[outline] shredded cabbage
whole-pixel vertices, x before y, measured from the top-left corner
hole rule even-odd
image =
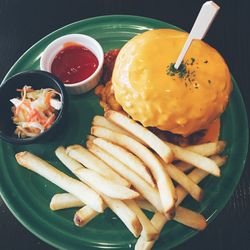
[[[25,86],[21,89],[17,89],[18,92],[22,92],[20,98],[13,98],[9,100],[14,106],[12,107],[13,115],[12,119],[16,126],[15,134],[19,137],[24,138],[29,137],[33,137],[38,135],[49,129],[55,120],[56,119],[57,111],[62,108],[62,98],[61,94],[54,90],[50,88],[34,90],[31,86]]]

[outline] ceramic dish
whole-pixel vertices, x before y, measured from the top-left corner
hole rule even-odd
[[[84,142],[91,126],[91,121],[94,115],[103,113],[97,98],[92,91],[81,96],[71,96],[69,102],[69,121],[75,121],[68,123],[65,134],[53,142],[45,145],[40,144],[29,146],[12,146],[0,141],[0,188],[2,197],[11,211],[22,224],[38,237],[57,248],[64,249],[82,249],[89,250],[98,248],[105,249],[121,249],[125,250],[133,248],[136,240],[119,219],[109,210],[100,215],[83,228],[75,227],[72,220],[75,209],[70,209],[54,212],[49,209],[49,201],[54,194],[63,191],[36,174],[19,167],[14,158],[15,153],[24,150],[28,150],[39,155],[69,175],[71,173],[57,161],[54,151],[58,145],[70,145]],[[234,86],[230,102],[222,118],[221,138],[227,141],[228,145],[225,152],[229,157],[226,166],[222,168],[222,174],[221,178],[210,176],[200,184],[205,191],[204,200],[199,204],[189,197],[183,202],[183,206],[202,213],[209,223],[216,217],[226,204],[233,193],[242,173],[246,159],[248,143],[248,127],[245,106],[236,82],[232,77]],[[177,28],[167,23],[152,19],[134,16],[105,16],[84,20],[67,26],[52,33],[37,43],[22,56],[11,69],[6,77],[27,69],[35,69],[39,67],[39,56],[49,43],[61,36],[71,33],[82,33],[94,37],[102,46],[105,51],[120,47],[135,35],[144,31],[155,28]],[[159,239],[153,249],[165,250],[176,246],[195,235],[196,231],[174,222],[169,222],[162,231]]]
[[[51,66],[54,59],[61,49],[63,49],[66,44],[70,43],[70,44],[74,43],[85,46],[87,48],[95,55],[99,63],[96,69],[93,74],[92,74],[86,79],[76,83],[65,84],[66,91],[70,94],[81,94],[87,92],[95,87],[98,83],[100,79],[102,72],[104,57],[103,51],[101,46],[96,40],[89,36],[81,34],[70,34],[58,38],[50,43],[43,52],[40,61],[40,66],[41,70],[45,70],[46,71],[51,72]]]

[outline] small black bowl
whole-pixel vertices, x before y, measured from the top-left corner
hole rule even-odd
[[[50,73],[44,71],[36,70],[26,71],[15,75],[5,81],[0,87],[0,138],[10,143],[22,145],[26,144],[37,143],[45,142],[51,139],[60,133],[66,120],[66,111],[68,104],[68,100],[66,91],[63,83],[56,77]],[[59,92],[62,96],[62,107],[59,111],[56,120],[48,130],[35,137],[29,138],[18,138],[14,133],[16,126],[12,120],[13,113],[12,113],[11,109],[13,105],[9,100],[18,96],[16,89],[21,88],[25,85],[31,86],[35,89],[48,88],[52,88]]]

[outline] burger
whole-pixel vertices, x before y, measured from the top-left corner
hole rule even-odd
[[[205,137],[209,140],[208,133],[213,134],[213,137],[218,137],[220,124],[219,119],[227,106],[232,89],[231,76],[227,65],[221,55],[213,48],[206,43],[200,40],[194,40],[184,58],[179,68],[175,69],[174,65],[185,42],[188,36],[188,33],[171,29],[159,29],[145,32],[136,36],[130,40],[122,47],[120,51],[116,50],[113,56],[116,60],[111,60],[112,56],[109,54],[105,56],[112,62],[108,72],[112,79],[105,79],[106,83],[96,89],[96,93],[101,97],[101,105],[106,109],[113,109],[125,113],[136,121],[149,128],[155,133],[164,138],[179,144],[192,144]]]

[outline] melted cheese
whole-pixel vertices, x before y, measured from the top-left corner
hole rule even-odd
[[[116,100],[133,119],[140,122],[146,127],[151,126],[177,134],[188,135],[194,132],[207,127],[212,121],[219,117],[226,107],[232,87],[230,74],[227,66],[220,54],[213,48],[202,41],[198,40],[193,41],[183,61],[185,65],[187,73],[180,77],[178,73],[171,75],[169,71],[169,66],[175,62],[184,44],[188,34],[184,32],[168,29],[160,29],[158,30],[152,30],[136,36],[127,43],[121,50],[116,61],[112,77],[113,86]]]

